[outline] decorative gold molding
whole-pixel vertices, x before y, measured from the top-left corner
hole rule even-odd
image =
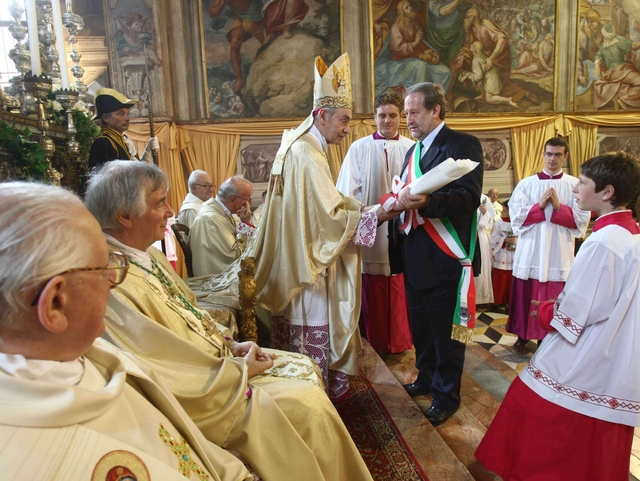
[[[255,311],[256,301],[256,290],[255,275],[256,269],[255,258],[250,257],[241,260],[241,269],[238,274],[239,278],[239,285],[240,323],[239,327],[241,336],[244,341],[258,341],[257,328],[257,323]]]

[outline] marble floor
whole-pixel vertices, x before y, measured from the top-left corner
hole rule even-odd
[[[473,454],[495,414],[511,382],[526,364],[537,347],[537,343],[530,341],[527,345],[527,352],[522,355],[515,354],[510,350],[517,337],[505,332],[506,314],[483,312],[479,316],[475,334],[475,342],[467,347],[465,366],[461,389],[462,406],[447,423],[436,428],[432,427],[423,414],[432,402],[430,396],[409,397],[401,385],[414,381],[417,373],[415,369],[415,354],[413,350],[398,354],[388,354],[380,356],[366,343],[362,361],[362,370],[369,380],[418,461],[431,481],[476,480],[502,480],[498,476],[486,470],[475,458]],[[640,476],[640,430],[637,429],[632,452],[630,481],[637,481]]]

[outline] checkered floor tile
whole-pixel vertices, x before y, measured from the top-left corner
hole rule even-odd
[[[506,332],[507,315],[503,313],[484,311],[478,315],[474,338],[477,344],[481,346],[512,368],[519,372],[524,368],[537,347],[536,341],[530,341],[527,345],[527,352],[522,355],[516,354],[512,352],[512,347],[518,337]]]

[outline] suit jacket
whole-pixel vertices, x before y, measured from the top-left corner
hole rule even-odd
[[[430,201],[426,207],[418,210],[421,216],[429,218],[449,218],[467,252],[469,251],[471,235],[476,236],[477,232],[471,230],[471,221],[479,206],[483,179],[483,155],[479,140],[474,136],[452,130],[445,125],[435,138],[431,146],[423,155],[420,161],[421,172],[427,172],[450,157],[456,159],[469,159],[480,163],[478,167],[468,174],[431,194]],[[389,223],[389,250],[392,273],[404,272],[405,279],[412,288],[425,289],[445,284],[456,284],[459,280],[462,268],[459,261],[445,254],[436,244],[424,228],[412,229],[408,235],[399,235],[399,216]],[[480,252],[476,246],[473,261],[474,275],[480,273]],[[415,146],[407,152],[402,171],[404,173]]]

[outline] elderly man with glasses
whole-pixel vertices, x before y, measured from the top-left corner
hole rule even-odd
[[[242,254],[249,238],[255,229],[251,221],[252,215],[251,208],[253,189],[252,184],[241,176],[235,176],[226,180],[221,186],[216,197],[203,203],[197,216],[191,228],[189,242],[192,252],[192,260],[193,272],[195,276],[215,275],[222,272]]]
[[[51,479],[55,473],[66,479],[143,479],[184,480],[185,471],[199,475],[198,479],[238,481],[253,479],[241,462],[221,448],[206,440],[167,388],[162,385],[148,367],[98,337],[104,332],[104,316],[110,289],[124,282],[129,266],[127,258],[116,250],[110,253],[98,223],[76,196],[60,188],[36,183],[12,182],[0,184],[0,304],[0,440],[0,471],[3,479]]]
[[[334,407],[326,396],[318,367],[305,355],[260,349],[254,342],[237,342],[230,338],[229,332],[199,306],[194,294],[173,270],[161,252],[149,246],[161,237],[167,220],[173,213],[167,203],[168,177],[154,165],[141,162],[113,161],[91,176],[85,202],[101,225],[112,251],[123,252],[131,264],[128,278],[112,292],[108,305],[105,336],[115,344],[146,362],[168,386],[205,436],[221,447],[238,451],[264,481],[289,480],[321,481],[343,479],[368,481],[372,479],[357,449]],[[242,191],[232,197],[250,195]]]
[[[177,219],[179,223],[191,228],[201,206],[203,202],[211,200],[215,186],[212,180],[208,173],[202,170],[195,170],[190,175],[188,181],[188,187],[189,191],[184,200],[180,209]]]

